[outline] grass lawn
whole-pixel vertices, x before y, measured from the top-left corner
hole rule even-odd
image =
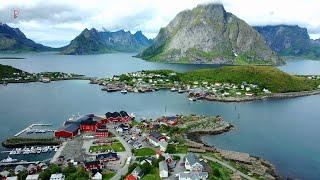
[[[228,169],[224,167],[219,164],[214,162],[210,162],[209,164],[212,169],[212,173],[209,174],[209,179],[212,180],[229,180],[230,178],[231,171]]]
[[[137,156],[146,156],[155,155],[156,153],[153,149],[149,148],[140,148],[142,149],[138,149],[134,150],[134,155]]]
[[[89,150],[89,152],[99,152],[97,151],[103,152],[109,150],[114,150],[116,152],[121,152],[125,151],[125,149],[121,143],[117,141],[113,143],[111,144],[113,145],[109,145],[95,146],[91,146]]]
[[[187,146],[177,145],[169,144],[167,148],[166,152],[172,154],[185,154],[189,151],[188,150]]]
[[[112,178],[115,174],[116,173],[109,171],[111,172],[104,173],[103,176],[103,180],[108,180]]]
[[[141,180],[160,180],[159,171],[159,169],[155,167],[153,168],[152,168],[149,174],[147,174],[141,178],[143,179]]]

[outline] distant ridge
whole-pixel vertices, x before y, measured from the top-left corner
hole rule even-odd
[[[130,33],[132,32],[121,30],[113,32],[107,31],[98,31],[94,28],[90,29],[90,30],[86,28],[74,39],[70,43],[70,44],[63,48],[61,54],[72,55],[96,54],[104,53],[117,52],[138,52],[152,43],[152,40],[150,40],[143,35],[141,31],[137,31],[134,35]]]
[[[320,58],[320,42],[315,41],[313,42],[310,38],[307,29],[300,27],[296,25],[268,25],[266,26],[256,26],[254,27],[264,38],[271,49],[275,51],[282,56],[293,56],[300,57],[313,58],[317,59]]]
[[[15,52],[35,51],[46,51],[55,50],[55,48],[48,47],[41,44],[35,42],[29,39],[21,32],[19,28],[13,28],[5,24],[0,23],[0,52],[4,53],[8,52],[17,53]]]

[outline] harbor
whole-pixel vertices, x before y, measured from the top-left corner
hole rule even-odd
[[[35,133],[36,134],[43,134],[53,132],[55,131],[51,129],[43,129],[43,127],[50,127],[53,125],[51,124],[31,124],[31,125],[20,131],[16,134],[13,136],[16,137],[23,136],[27,134],[28,135]],[[39,127],[41,128],[36,128]]]

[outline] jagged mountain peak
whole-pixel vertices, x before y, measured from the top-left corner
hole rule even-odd
[[[172,62],[191,63],[206,63],[241,64],[245,63],[254,64],[277,64],[281,62],[279,58],[267,45],[264,41],[263,37],[258,33],[248,24],[234,15],[226,11],[222,4],[201,4],[191,10],[186,10],[179,13],[165,28],[161,28],[153,44],[148,48],[141,52],[138,56],[148,60]]]

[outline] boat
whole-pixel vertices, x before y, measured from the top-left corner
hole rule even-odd
[[[137,88],[135,88],[134,87],[133,92],[138,93],[139,92]]]
[[[179,88],[178,93],[182,93],[186,92],[186,90]]]
[[[176,91],[176,88],[172,87],[171,90],[172,92]]]
[[[1,160],[2,163],[10,163],[18,161],[17,159],[14,159],[9,156],[5,159]]]
[[[124,89],[122,90],[121,91],[122,94],[126,94],[127,92],[128,91]]]
[[[196,101],[198,99],[190,97],[189,100],[192,101]]]

